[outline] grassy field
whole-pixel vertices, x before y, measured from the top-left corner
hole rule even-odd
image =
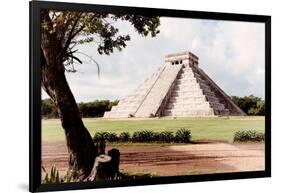
[[[232,142],[234,132],[239,130],[254,129],[261,132],[264,132],[265,124],[264,117],[244,116],[246,117],[219,117],[197,118],[166,118],[144,119],[111,120],[100,118],[87,118],[83,119],[84,123],[90,132],[92,136],[98,131],[103,131],[119,133],[126,131],[132,133],[135,131],[145,130],[162,131],[167,130],[171,131],[175,131],[180,128],[187,128],[191,130],[192,140],[223,140],[227,141]],[[42,138],[43,142],[64,141],[64,136],[63,130],[61,127],[60,120],[56,119],[51,119],[47,120],[42,120]]]

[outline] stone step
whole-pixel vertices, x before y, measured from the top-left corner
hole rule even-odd
[[[206,82],[204,78],[203,80],[202,77],[199,73],[195,72],[192,70],[188,71],[185,71],[177,78],[182,79],[188,80],[189,79],[195,80],[194,79],[198,81],[199,82]]]
[[[218,98],[216,96],[212,95],[203,95],[207,97],[205,98],[210,102],[219,102]]]
[[[183,73],[180,75],[179,76],[180,79],[187,78],[196,78],[192,72],[187,72]]]
[[[137,105],[135,104],[128,104],[130,105],[114,106],[112,107],[111,111],[134,111],[135,108],[136,110]]]
[[[200,87],[198,86],[194,87],[185,87],[181,89],[178,88],[178,87],[174,89],[172,93],[174,92],[179,93],[185,93],[187,94],[192,93],[196,93],[196,94],[200,93],[200,95],[203,95],[202,89],[198,88]]]
[[[212,90],[208,90],[204,89],[206,90],[202,90],[202,92],[204,95],[212,97],[216,97],[217,98],[215,95],[215,94]]]
[[[203,91],[201,89],[195,90],[190,90],[187,88],[182,90],[177,89],[177,90],[174,89],[172,93],[173,94],[176,96],[199,96],[203,95]]]
[[[211,107],[215,109],[221,110],[226,109],[224,104],[220,103],[210,103]]]
[[[193,83],[189,84],[177,84],[174,89],[177,90],[183,90],[181,89],[192,90],[201,89],[201,88],[198,83]]]
[[[193,70],[194,77],[197,78],[201,78],[202,80],[202,77],[200,73],[201,72],[196,71],[198,70]]]
[[[211,90],[209,86],[203,83],[200,83],[199,85],[202,90],[209,92],[211,92]]]
[[[110,112],[105,112],[103,117],[106,118],[127,118],[131,116],[127,113],[115,112],[108,111]]]
[[[186,79],[180,78],[182,79],[177,79],[176,82],[176,84],[185,84],[183,83],[188,84],[192,84],[193,82],[193,84],[197,83],[197,81],[194,77],[193,79],[191,78]]]
[[[210,104],[204,97],[203,95],[202,98],[197,97],[187,98],[182,98],[176,97],[178,98],[173,98],[170,100],[169,101],[167,105],[170,104],[177,105],[177,104],[181,105],[186,104],[184,105],[193,104],[201,104],[203,103]]]
[[[183,109],[181,110],[190,109],[199,109],[210,108],[210,104],[208,103],[197,103],[191,104],[191,103],[189,104],[186,103],[182,104],[170,104],[166,106],[165,110],[178,110]]]
[[[181,100],[183,101],[169,102],[166,107],[167,109],[169,104],[169,106],[189,106],[202,104],[203,106],[203,104],[207,106],[211,106],[211,104],[209,102],[205,101],[201,101],[197,100],[197,101],[192,100],[194,101],[190,100],[189,101],[187,100]]]
[[[166,116],[176,116],[180,117],[189,116],[212,116],[214,115],[214,111],[211,109],[196,110],[194,109],[195,110],[183,111],[168,111],[170,110],[164,111],[163,115]]]
[[[212,102],[219,103],[219,98],[217,96],[216,97],[214,93],[210,94],[209,92],[209,94],[205,94],[206,97],[208,101]]]
[[[182,74],[177,78],[179,79],[177,79],[179,83],[189,83],[193,82],[207,84],[207,82],[205,80],[201,79],[201,76],[192,74],[193,73],[189,73],[187,74]]]
[[[205,102],[207,101],[205,96],[203,95],[199,96],[192,96],[188,97],[182,96],[184,97],[180,96],[171,96],[169,102],[176,102],[183,101],[190,102],[188,101],[193,102]]]

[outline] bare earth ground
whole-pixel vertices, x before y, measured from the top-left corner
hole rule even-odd
[[[185,175],[211,173],[232,172],[247,171],[264,170],[265,155],[264,152],[264,143],[252,144],[234,144],[217,142],[215,143],[191,144],[186,145],[156,146],[120,146],[117,148],[121,151],[120,166],[120,171],[126,173],[134,174],[139,173],[147,173],[159,176],[164,176]],[[49,171],[54,164],[59,169],[62,174],[66,172],[68,164],[67,160],[68,156],[66,146],[63,142],[50,142],[42,144],[42,165]],[[107,145],[107,149],[115,148],[113,146]]]

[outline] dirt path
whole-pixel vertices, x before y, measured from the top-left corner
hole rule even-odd
[[[126,146],[118,147],[121,153],[120,168],[121,172],[131,173],[148,173],[160,176],[187,175],[190,174],[215,173],[224,172],[252,171],[257,170],[264,170],[264,162],[265,158],[264,151],[264,144],[239,144],[217,143],[210,143],[206,144],[175,145],[159,147],[153,146]],[[42,164],[48,171],[54,164],[63,174],[67,169],[67,150],[65,144],[61,142],[57,142],[55,143],[44,143],[42,147]],[[113,146],[108,146],[107,149],[113,148]]]

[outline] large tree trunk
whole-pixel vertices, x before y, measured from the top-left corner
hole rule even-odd
[[[90,174],[96,157],[98,152],[97,151],[94,143],[88,131],[85,127],[82,121],[80,113],[73,95],[70,89],[65,76],[64,71],[58,71],[56,68],[50,67],[54,65],[58,66],[62,66],[62,63],[55,63],[51,65],[47,62],[48,63],[42,70],[42,84],[43,88],[49,95],[55,104],[57,108],[65,134],[67,143],[68,150],[70,155],[69,162],[70,167],[76,170],[80,174],[80,178],[86,178]],[[44,55],[42,55],[43,61],[44,59]]]
[[[42,77],[42,87],[51,98],[55,104],[66,136],[67,146],[70,155],[69,162],[70,168],[75,170],[78,172],[80,179],[84,179],[90,174],[98,152],[90,134],[82,122],[81,116],[74,97],[66,80],[65,73],[63,54],[61,52],[63,49],[60,41],[57,39],[56,34],[47,32],[49,30],[42,30],[41,37],[41,55]],[[49,20],[48,12],[42,14],[42,19]]]
[[[118,150],[113,150],[109,151],[110,160],[103,163],[104,164],[99,163],[99,159],[106,156],[104,155],[98,156],[105,153],[105,141],[96,142],[95,144],[90,134],[84,125],[75,99],[66,80],[64,62],[67,57],[60,38],[52,30],[53,25],[51,21],[47,10],[43,10],[41,13],[41,20],[48,24],[47,28],[42,28],[41,37],[41,56],[42,78],[42,87],[50,97],[56,106],[65,134],[69,155],[69,167],[77,172],[81,180],[95,179],[96,174],[103,178],[112,178],[114,174],[119,172],[119,160],[120,154]],[[92,173],[92,170],[95,162],[97,164]]]

